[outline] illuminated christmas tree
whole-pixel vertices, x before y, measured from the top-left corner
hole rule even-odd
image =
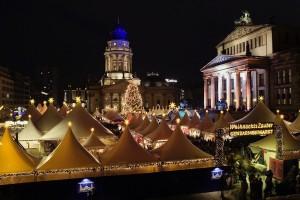
[[[127,114],[125,113],[139,112],[143,110],[143,105],[142,98],[137,85],[129,83],[125,92],[124,99],[123,113]]]

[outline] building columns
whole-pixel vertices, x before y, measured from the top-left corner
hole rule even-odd
[[[251,102],[252,104],[251,89],[251,71],[248,70],[246,73],[246,100],[247,110],[250,110],[252,105]]]
[[[241,88],[240,73],[239,71],[236,71],[236,75],[235,86],[235,100],[236,106],[235,104],[236,109],[239,109],[240,107]]]
[[[208,105],[208,81],[205,77],[204,82],[204,109],[206,109]]]
[[[231,80],[230,73],[227,74],[226,89],[226,100],[228,108],[229,108],[229,107],[231,104]]]
[[[211,109],[215,109],[215,80],[213,75],[211,78]]]
[[[222,79],[222,75],[219,75],[218,78],[218,100],[221,101],[219,100],[223,99],[223,84],[222,86],[223,82]]]

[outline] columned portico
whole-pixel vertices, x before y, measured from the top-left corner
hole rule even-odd
[[[211,92],[211,109],[215,109],[215,79],[213,75],[211,78],[211,88],[210,86]]]
[[[225,99],[228,107],[233,106],[237,109],[246,109],[248,110],[252,108],[258,96],[264,96],[266,101],[268,101],[268,93],[267,89],[268,83],[267,76],[268,70],[267,72],[268,59],[263,57],[240,56],[234,57],[236,56],[219,55],[200,70],[204,73],[204,104],[205,108],[209,107],[214,108],[217,100]],[[218,78],[218,80],[214,79]]]
[[[208,105],[208,81],[205,77],[204,82],[204,108],[206,109]]]
[[[246,73],[246,100],[247,110],[250,110],[252,106],[251,88],[251,72],[249,69]]]
[[[231,73],[229,72],[227,73],[226,90],[226,96],[227,106],[229,107],[231,104]]]
[[[222,75],[218,75],[218,100],[221,101],[219,100],[223,99],[223,80]]]
[[[240,107],[241,91],[241,86],[240,75],[240,71],[237,70],[235,73],[236,74],[235,87],[235,100],[236,106],[235,104],[236,109],[239,109]]]

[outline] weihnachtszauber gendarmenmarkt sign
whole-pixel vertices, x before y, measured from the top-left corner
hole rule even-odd
[[[273,133],[273,124],[275,124],[271,122],[268,122],[264,123],[255,123],[247,124],[243,123],[239,124],[240,123],[234,124],[230,124],[229,129],[230,136],[235,137],[239,136],[258,135],[268,135]]]

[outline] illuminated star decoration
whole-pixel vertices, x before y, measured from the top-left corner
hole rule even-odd
[[[263,102],[264,98],[263,96],[259,96],[259,101],[262,102]]]
[[[30,102],[31,105],[34,105],[35,101],[34,99],[31,99]]]
[[[75,99],[75,100],[77,104],[81,102],[81,100],[79,96],[78,95]]]
[[[51,104],[53,104],[54,100],[54,98],[49,98],[48,102]]]
[[[173,102],[172,102],[169,104],[169,108],[172,109],[176,108],[176,104]]]

